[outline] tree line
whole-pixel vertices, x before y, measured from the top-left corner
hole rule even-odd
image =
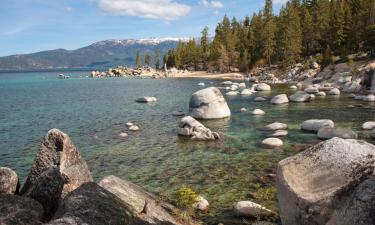
[[[265,5],[263,9],[249,17],[239,20],[235,17],[230,20],[226,15],[217,26],[213,38],[209,38],[209,30],[206,26],[202,32],[199,41],[192,39],[187,42],[180,41],[175,49],[170,50],[163,56],[163,63],[169,67],[175,67],[179,69],[210,70],[225,72],[236,69],[245,72],[255,66],[279,64],[285,67],[291,66],[300,60],[321,53],[321,60],[330,59],[332,55],[343,56],[353,53],[375,51],[375,0],[290,0],[282,7],[277,16],[273,12],[272,0],[265,0]]]

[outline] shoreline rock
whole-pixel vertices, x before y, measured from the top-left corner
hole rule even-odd
[[[64,185],[62,192],[62,196],[63,196],[77,188],[83,183],[92,181],[92,177],[87,165],[76,146],[75,147],[68,135],[57,129],[51,129],[43,139],[36,156],[33,164],[26,181],[21,191],[21,195],[25,193],[33,186],[40,175],[47,169],[52,166],[55,166],[59,168],[61,174],[64,174],[67,178],[69,182]]]
[[[19,185],[20,187],[18,176],[15,171],[12,170],[12,169],[5,167],[0,167],[0,194],[17,194],[19,190]]]
[[[215,132],[213,132],[202,124],[190,116],[186,116],[181,119],[178,132],[178,135],[190,137],[192,140],[203,141],[207,141],[216,140],[220,138],[219,134]]]

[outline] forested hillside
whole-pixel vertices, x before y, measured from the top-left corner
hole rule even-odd
[[[274,15],[273,11],[272,0],[266,0],[264,8],[257,13],[239,20],[235,17],[230,20],[227,16],[217,25],[212,43],[208,41],[209,31],[207,27],[202,31],[200,44],[193,40],[179,43],[176,49],[169,51],[164,57],[164,62],[170,67],[197,69],[206,69],[224,72],[238,69],[244,72],[255,66],[261,66],[267,64],[279,64],[283,67],[287,67],[307,57],[318,55],[318,59],[323,65],[331,63],[332,56],[345,56],[349,54],[361,52],[372,53],[375,48],[375,0],[291,0],[283,6],[278,14]]]

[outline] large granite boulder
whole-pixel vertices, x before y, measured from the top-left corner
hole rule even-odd
[[[375,177],[372,177],[362,182],[353,192],[348,201],[338,210],[333,214],[332,218],[328,221],[327,225],[370,225],[375,224],[375,218],[374,214],[375,210]]]
[[[281,95],[277,95],[272,98],[271,101],[272,104],[284,104],[289,102],[289,100],[286,94],[279,94]]]
[[[68,194],[64,199],[55,215],[53,220],[48,223],[48,225],[79,225],[83,224],[94,225],[128,225],[133,224],[137,225],[142,223],[136,223],[133,219],[131,213],[127,211],[127,206],[117,197],[97,184],[92,182],[88,182]]]
[[[19,186],[19,180],[17,174],[12,169],[5,167],[0,167],[0,194],[14,194],[18,192]]]
[[[216,119],[229,117],[231,114],[230,110],[222,94],[218,88],[214,87],[211,87],[195,92],[191,97],[189,105],[189,112],[191,116],[197,119]]]
[[[41,174],[48,168],[55,165],[63,175],[68,179],[68,183],[65,184],[62,191],[62,196],[63,196],[77,188],[83,183],[92,181],[92,176],[85,161],[82,157],[78,149],[74,145],[67,134],[64,133],[57,129],[51,129],[46,135],[42,141],[28,177],[21,191],[22,194],[26,193],[33,185]]]
[[[292,102],[306,102],[310,101],[311,95],[303,91],[297,91],[296,93],[290,96],[289,95],[289,100]]]
[[[184,136],[190,137],[193,140],[203,141],[207,141],[219,139],[219,134],[215,132],[213,132],[202,124],[190,116],[186,116],[181,119],[178,132],[179,135]]]
[[[324,119],[309,119],[311,120],[307,120],[302,123],[301,128],[302,130],[309,131],[318,132],[319,129],[323,127],[329,127],[333,128],[334,127],[334,123],[332,120]]]
[[[42,223],[43,211],[43,207],[36,201],[32,199],[25,197],[15,195],[11,194],[0,194],[0,225],[41,225]]]
[[[322,140],[329,139],[335,137],[337,137],[345,139],[357,139],[358,137],[357,133],[356,133],[350,129],[346,128],[339,128],[325,127],[321,127],[323,128],[319,129],[317,135],[319,139],[324,139]]]
[[[356,193],[356,186],[363,181],[367,179],[374,173],[375,163],[375,146],[364,141],[350,140],[346,140],[338,138],[333,138],[327,141],[322,142],[296,155],[283,160],[278,164],[277,175],[277,186],[280,214],[281,219],[283,224],[294,225],[325,225],[332,218],[346,205],[350,206],[351,196]],[[358,214],[352,213],[351,221],[360,221],[363,214],[374,213],[374,205],[372,200],[372,209],[361,208],[368,210]],[[343,223],[333,223],[330,225],[338,225]],[[365,202],[369,200],[364,199]]]
[[[60,201],[61,201],[61,196],[64,185],[68,180],[62,175],[57,167],[50,167],[39,176],[33,184],[27,191],[24,196],[34,199],[41,203],[44,209],[44,219],[50,219],[55,211],[56,211]]]
[[[100,186],[116,196],[126,205],[128,210],[140,221],[144,222],[141,224],[179,224],[175,219],[170,213],[174,211],[174,207],[163,201],[158,197],[152,194],[147,192],[140,187],[130,182],[126,181],[114,176],[109,176],[102,179],[99,184]]]

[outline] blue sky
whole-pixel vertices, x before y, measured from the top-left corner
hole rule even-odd
[[[114,39],[165,37],[198,37],[201,31],[207,24],[212,34],[216,25],[222,18],[226,14],[231,17],[235,16],[240,18],[258,11],[265,5],[263,0],[181,0],[1,0],[0,7],[0,56],[28,53],[59,48],[74,49],[88,45],[101,40]],[[274,11],[278,10],[284,0],[275,0]]]

